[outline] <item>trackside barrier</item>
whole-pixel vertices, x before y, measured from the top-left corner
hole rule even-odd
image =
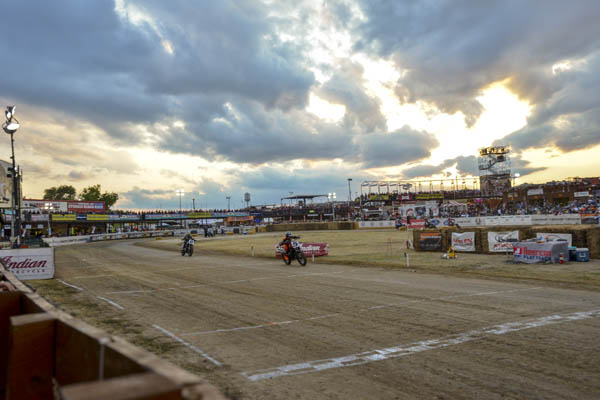
[[[0,399],[49,399],[80,400],[109,399],[113,400],[132,399],[191,399],[222,400],[226,399],[215,388],[203,382],[200,378],[117,337],[112,336],[77,319],[57,309],[16,279],[12,273],[0,266],[4,282],[10,283],[16,290],[0,292]]]
[[[168,231],[149,231],[147,232],[139,232],[117,233],[106,234],[88,235],[81,236],[61,237],[44,238],[45,242],[52,247],[90,242],[112,240],[142,238],[161,237],[173,236],[180,232]]]

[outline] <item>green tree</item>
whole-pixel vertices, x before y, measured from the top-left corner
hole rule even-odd
[[[113,192],[109,192],[101,193],[101,184],[96,184],[83,189],[78,197],[82,200],[91,201],[104,201],[107,209],[110,209],[118,200],[118,194]]]
[[[43,199],[46,200],[75,200],[76,194],[76,190],[73,186],[69,185],[62,185],[57,187],[52,187],[44,190],[44,194]]]

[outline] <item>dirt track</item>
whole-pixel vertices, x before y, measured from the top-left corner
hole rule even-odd
[[[259,399],[332,399],[499,398],[600,399],[600,293],[544,287],[529,284],[470,279],[376,268],[308,263],[308,267],[284,266],[281,261],[229,256],[196,254],[191,258],[162,250],[144,248],[126,241],[56,248],[56,278],[63,281],[34,282],[40,293],[80,318],[118,334],[205,377],[231,397]]]

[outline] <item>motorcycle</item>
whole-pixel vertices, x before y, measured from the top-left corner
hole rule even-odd
[[[184,242],[181,251],[181,255],[185,257],[186,253],[191,257],[193,253],[194,247],[194,239],[187,239],[189,240],[184,240]]]
[[[300,243],[296,241],[292,241],[290,250],[291,251],[287,252],[281,247],[282,260],[286,265],[290,265],[293,259],[297,259],[297,260],[301,266],[305,266],[307,263],[307,259],[305,255],[302,250]]]

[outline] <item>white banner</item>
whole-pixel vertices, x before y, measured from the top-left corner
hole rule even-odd
[[[574,193],[574,197],[588,197],[590,196],[589,191],[583,191],[581,192],[576,192]]]
[[[577,224],[581,224],[581,219],[579,214],[563,214],[561,215],[531,215],[531,220],[533,225],[554,225]]]
[[[519,231],[494,232],[488,232],[489,252],[513,252],[513,245],[517,243],[519,239]]]
[[[395,227],[396,221],[394,220],[384,220],[382,221],[359,221],[359,228],[391,228]]]
[[[572,246],[572,234],[562,233],[536,233],[536,237],[538,241],[566,241],[568,244],[568,246]]]
[[[543,195],[543,188],[539,188],[537,189],[529,189],[527,192],[527,196],[539,195]]]
[[[54,276],[54,248],[27,248],[25,249],[13,249],[0,251],[0,257],[7,270],[13,273],[20,280],[52,279]]]
[[[468,232],[460,233],[452,232],[452,245],[455,249],[457,251],[471,252],[475,251],[475,232]]]
[[[511,215],[509,216],[492,216],[484,218],[484,222],[486,226],[498,226],[521,225],[531,225],[532,223],[531,216],[527,215]]]

